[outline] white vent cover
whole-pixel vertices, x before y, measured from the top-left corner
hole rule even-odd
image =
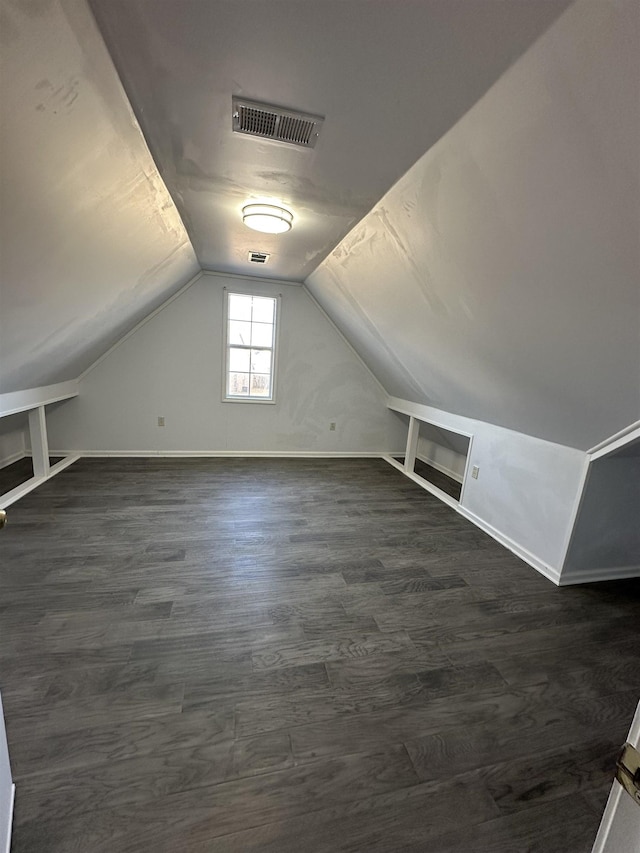
[[[262,264],[266,264],[270,258],[270,254],[262,252],[254,251],[250,251],[248,254],[248,260],[253,263]]]
[[[233,97],[233,131],[244,134],[291,144],[305,148],[315,147],[324,118],[317,116],[289,110],[240,98]]]

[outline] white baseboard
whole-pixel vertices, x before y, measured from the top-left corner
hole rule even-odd
[[[556,585],[560,585],[560,573],[547,564],[535,555],[503,533],[461,505],[454,499],[439,489],[413,473],[405,471],[402,465],[396,460],[389,456],[383,458],[410,479],[439,498],[480,529],[489,535]]]
[[[416,458],[438,471],[444,474],[458,483],[462,484],[464,479],[462,475],[431,459],[421,454],[416,454]]]
[[[0,469],[7,467],[15,462],[25,458],[27,454],[24,450],[20,450],[6,457],[2,460],[0,460]]]
[[[147,450],[90,451],[92,450],[66,451],[50,450],[52,456],[67,454],[71,454],[78,457],[97,458],[215,458],[339,458],[381,458],[385,457],[385,452],[315,451],[233,451],[222,450],[216,451],[193,450],[191,451]]]
[[[7,834],[4,847],[5,853],[10,853],[11,841],[12,827],[15,798],[15,784],[12,784],[10,796],[9,807],[7,818]]]
[[[466,518],[501,544],[531,566],[556,585],[560,585],[560,572],[549,565],[523,546],[482,519],[474,513],[459,505],[456,508],[461,515]]]
[[[29,493],[78,460],[79,455],[69,455],[62,459],[61,461],[50,467],[48,476],[32,477],[10,491],[0,495],[0,506],[5,508],[11,505]]]
[[[384,455],[382,458],[422,488],[427,491],[433,494],[448,505],[457,510],[459,505],[458,501],[428,481],[416,474],[405,470],[403,465],[390,455]]]
[[[624,579],[631,578],[640,577],[640,565],[633,566],[622,566],[607,568],[597,567],[599,568],[580,570],[567,570],[562,573],[560,580],[560,586]]]

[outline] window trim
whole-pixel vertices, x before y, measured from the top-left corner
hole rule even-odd
[[[241,288],[232,288],[224,287],[223,294],[222,377],[221,396],[222,402],[231,403],[270,405],[276,405],[278,361],[278,347],[282,299],[282,294],[261,293]],[[228,314],[229,294],[235,294],[260,298],[274,299],[274,338],[272,350],[271,394],[271,398],[227,396],[228,359],[229,357],[228,328],[229,319]]]

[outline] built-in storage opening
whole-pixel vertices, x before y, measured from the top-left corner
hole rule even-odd
[[[74,455],[63,457],[50,455],[48,447],[45,406],[77,396],[77,391],[68,389],[61,384],[41,389],[32,389],[0,395],[0,508],[5,509],[38,486],[70,465],[79,457]],[[49,390],[55,392],[50,396],[46,395]]]
[[[472,435],[452,430],[434,422],[423,420],[411,415],[408,420],[407,440],[405,453],[384,457],[393,465],[415,481],[447,503],[456,505],[461,501],[471,448]]]
[[[419,422],[418,438],[414,468],[415,474],[443,491],[456,501],[460,499],[471,438],[425,422]]]
[[[30,458],[25,458],[25,438],[28,432],[28,416],[26,412],[21,412],[4,417],[0,417],[0,495],[10,491],[33,476],[33,466]]]
[[[0,495],[10,492],[29,480],[34,477],[32,457],[24,457],[21,459],[13,462],[0,469]]]

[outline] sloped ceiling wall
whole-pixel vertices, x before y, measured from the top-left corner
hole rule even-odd
[[[639,106],[640,54],[637,50],[640,8],[633,0],[579,0],[388,193],[306,281],[311,292],[340,327],[391,394],[585,450],[640,417],[640,397]]]
[[[73,378],[128,330],[200,269],[177,210],[158,173],[86,3],[76,0],[2,0],[0,26],[2,69],[0,248],[0,393]]]
[[[90,0],[91,6],[159,169],[182,215],[203,269],[302,281],[411,165],[469,109],[509,66],[550,26],[571,0],[305,0],[236,0]],[[316,147],[311,151],[232,133],[231,111],[233,94],[327,116]],[[277,237],[253,233],[241,223],[241,207],[251,199],[271,199],[292,207],[295,225],[290,233]],[[271,253],[267,267],[257,269],[246,258],[252,249]]]

